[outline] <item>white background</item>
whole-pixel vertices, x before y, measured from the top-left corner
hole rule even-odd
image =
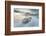
[[[0,0],[0,36],[5,36],[5,1],[4,0]],[[26,34],[26,35],[16,35],[16,36],[46,36],[46,33],[40,33],[40,34]],[[32,2],[43,2],[46,3],[46,2],[45,2],[46,0],[27,0],[27,1],[32,1]],[[45,11],[45,15],[46,15],[46,11]],[[11,36],[15,36],[15,35],[11,35]],[[46,21],[46,19],[45,20]],[[46,23],[45,24],[46,24]],[[45,27],[46,28],[46,27]],[[46,29],[45,30],[46,30]],[[46,32],[46,31],[45,31]]]
[[[27,30],[25,31],[30,30],[41,30],[42,28],[41,29],[42,25],[41,27],[42,23],[42,13],[41,15],[42,11],[42,7],[40,6],[24,6],[20,5],[22,6],[18,5],[11,5],[11,31],[22,31]],[[27,27],[29,28],[25,27],[20,27],[22,28],[17,27],[15,28],[13,27],[14,23],[13,21],[14,21],[13,17],[14,18],[13,16],[14,12],[14,8],[23,8],[34,9],[39,9],[39,27]]]

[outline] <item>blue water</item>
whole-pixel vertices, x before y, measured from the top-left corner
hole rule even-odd
[[[15,22],[17,21],[16,19],[14,22],[14,27],[38,27],[39,25],[39,19],[38,15],[32,16],[32,19],[27,23],[26,24],[22,23],[22,21]],[[39,9],[30,9],[32,15],[33,14],[39,14]],[[22,12],[23,12],[23,11],[22,10]]]
[[[39,25],[39,18],[36,16],[32,16],[32,18],[28,23],[24,24],[23,25],[22,21],[16,22],[14,22],[14,27],[38,27]]]

